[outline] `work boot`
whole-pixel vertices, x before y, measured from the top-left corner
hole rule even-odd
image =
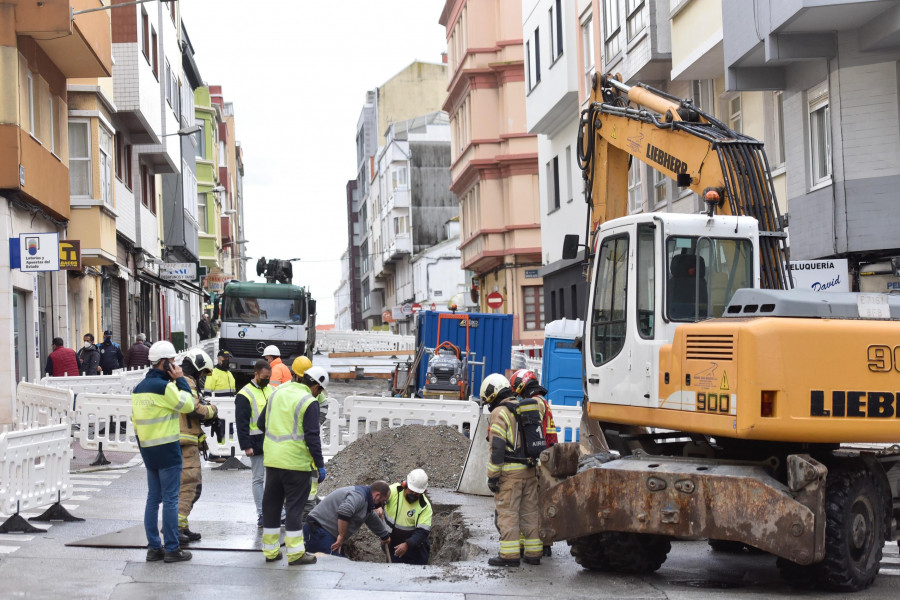
[[[257,525],[258,529],[262,529],[263,527],[263,516],[260,514],[258,517]]]
[[[289,566],[298,566],[314,564],[317,562],[316,556],[305,551],[302,555],[288,562]]]
[[[526,557],[528,556],[524,557],[524,561],[526,564],[533,565],[540,565],[541,563],[541,557]]]
[[[489,558],[488,562],[489,566],[502,567],[520,567],[520,559],[505,559],[499,556],[496,556]]]
[[[162,560],[165,558],[165,553],[163,548],[159,548],[155,549],[151,548],[148,548],[146,556],[146,562],[154,562]]]
[[[193,533],[189,529],[185,528],[186,529],[179,529],[178,535],[179,545],[186,545],[192,542],[200,540],[200,534]]]
[[[267,563],[270,562],[274,562],[279,561],[283,558],[283,554],[280,550],[276,556],[271,558],[267,557],[265,559]]]
[[[552,549],[550,545],[544,545],[543,548],[543,556],[546,557],[551,557],[552,555]]]
[[[164,560],[167,563],[190,561],[192,557],[192,553],[190,551],[179,549],[173,552],[166,552]]]

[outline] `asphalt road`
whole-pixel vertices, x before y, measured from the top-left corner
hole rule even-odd
[[[506,570],[487,567],[486,560],[498,547],[492,523],[492,501],[488,498],[465,496],[444,490],[433,490],[436,503],[460,505],[472,535],[465,547],[468,560],[447,566],[418,567],[354,562],[333,557],[320,557],[317,564],[307,567],[289,567],[284,563],[265,564],[261,553],[220,550],[196,550],[192,562],[179,564],[145,563],[143,549],[66,547],[65,543],[130,527],[141,523],[146,487],[144,468],[137,462],[108,470],[73,475],[75,497],[66,502],[74,514],[84,518],[85,522],[52,524],[44,534],[0,534],[0,598],[188,598],[192,600],[234,598],[367,600],[374,598],[441,600],[446,599],[522,598],[659,599],[826,597],[825,593],[796,591],[779,577],[773,557],[765,555],[729,555],[712,552],[705,542],[676,542],[666,564],[654,575],[640,577],[583,571],[574,561],[564,543],[554,545],[554,555],[539,565]],[[257,537],[249,471],[204,471],[203,494],[191,518],[193,522],[216,522],[245,533],[248,541]],[[870,589],[852,596],[861,599],[895,599],[900,591],[900,560],[895,543],[885,547],[884,572]]]

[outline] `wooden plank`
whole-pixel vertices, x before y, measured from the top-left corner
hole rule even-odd
[[[332,380],[356,380],[357,378],[355,372],[335,372],[333,373],[329,373],[329,378]],[[365,373],[363,378],[369,378],[389,380],[393,377],[393,373]]]
[[[369,357],[400,356],[409,356],[414,354],[416,350],[388,350],[386,351],[347,352],[333,352],[329,353],[329,357],[334,358]]]

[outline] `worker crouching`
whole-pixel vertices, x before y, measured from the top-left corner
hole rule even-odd
[[[500,547],[499,556],[489,558],[488,565],[514,567],[520,565],[520,542],[524,550],[524,559],[526,563],[535,565],[540,564],[543,548],[539,535],[539,516],[537,480],[533,460],[529,459],[525,451],[526,440],[519,422],[516,393],[511,389],[508,379],[499,374],[492,374],[484,379],[480,392],[482,404],[490,407],[490,427],[488,433],[490,457],[488,463],[488,487],[494,493],[497,516],[497,526],[500,531]],[[543,415],[540,404],[534,403],[534,407]],[[543,430],[539,434],[543,442]]]
[[[294,375],[291,382],[281,384],[271,395],[256,424],[264,431],[263,456],[266,469],[263,499],[263,526],[262,547],[267,563],[281,560],[280,542],[281,508],[286,508],[285,537],[284,541],[289,565],[304,565],[316,563],[316,557],[305,550],[302,528],[302,512],[309,495],[312,472],[318,471],[318,481],[323,480],[326,474],[321,449],[319,418],[319,404],[315,398],[327,388],[329,378],[326,371],[320,367],[310,367],[302,377]]]
[[[423,469],[414,469],[407,476],[405,481],[390,485],[390,497],[384,507],[384,518],[390,530],[390,549],[392,562],[420,565],[428,564],[430,556],[430,536],[433,512],[431,503],[425,494],[429,479]]]

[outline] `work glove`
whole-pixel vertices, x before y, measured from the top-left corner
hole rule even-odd
[[[326,470],[324,467],[320,467],[319,469],[318,467],[318,483],[319,483],[323,482],[326,477]]]
[[[494,494],[498,493],[500,489],[500,481],[499,477],[492,478],[488,477],[487,483],[489,490]]]

